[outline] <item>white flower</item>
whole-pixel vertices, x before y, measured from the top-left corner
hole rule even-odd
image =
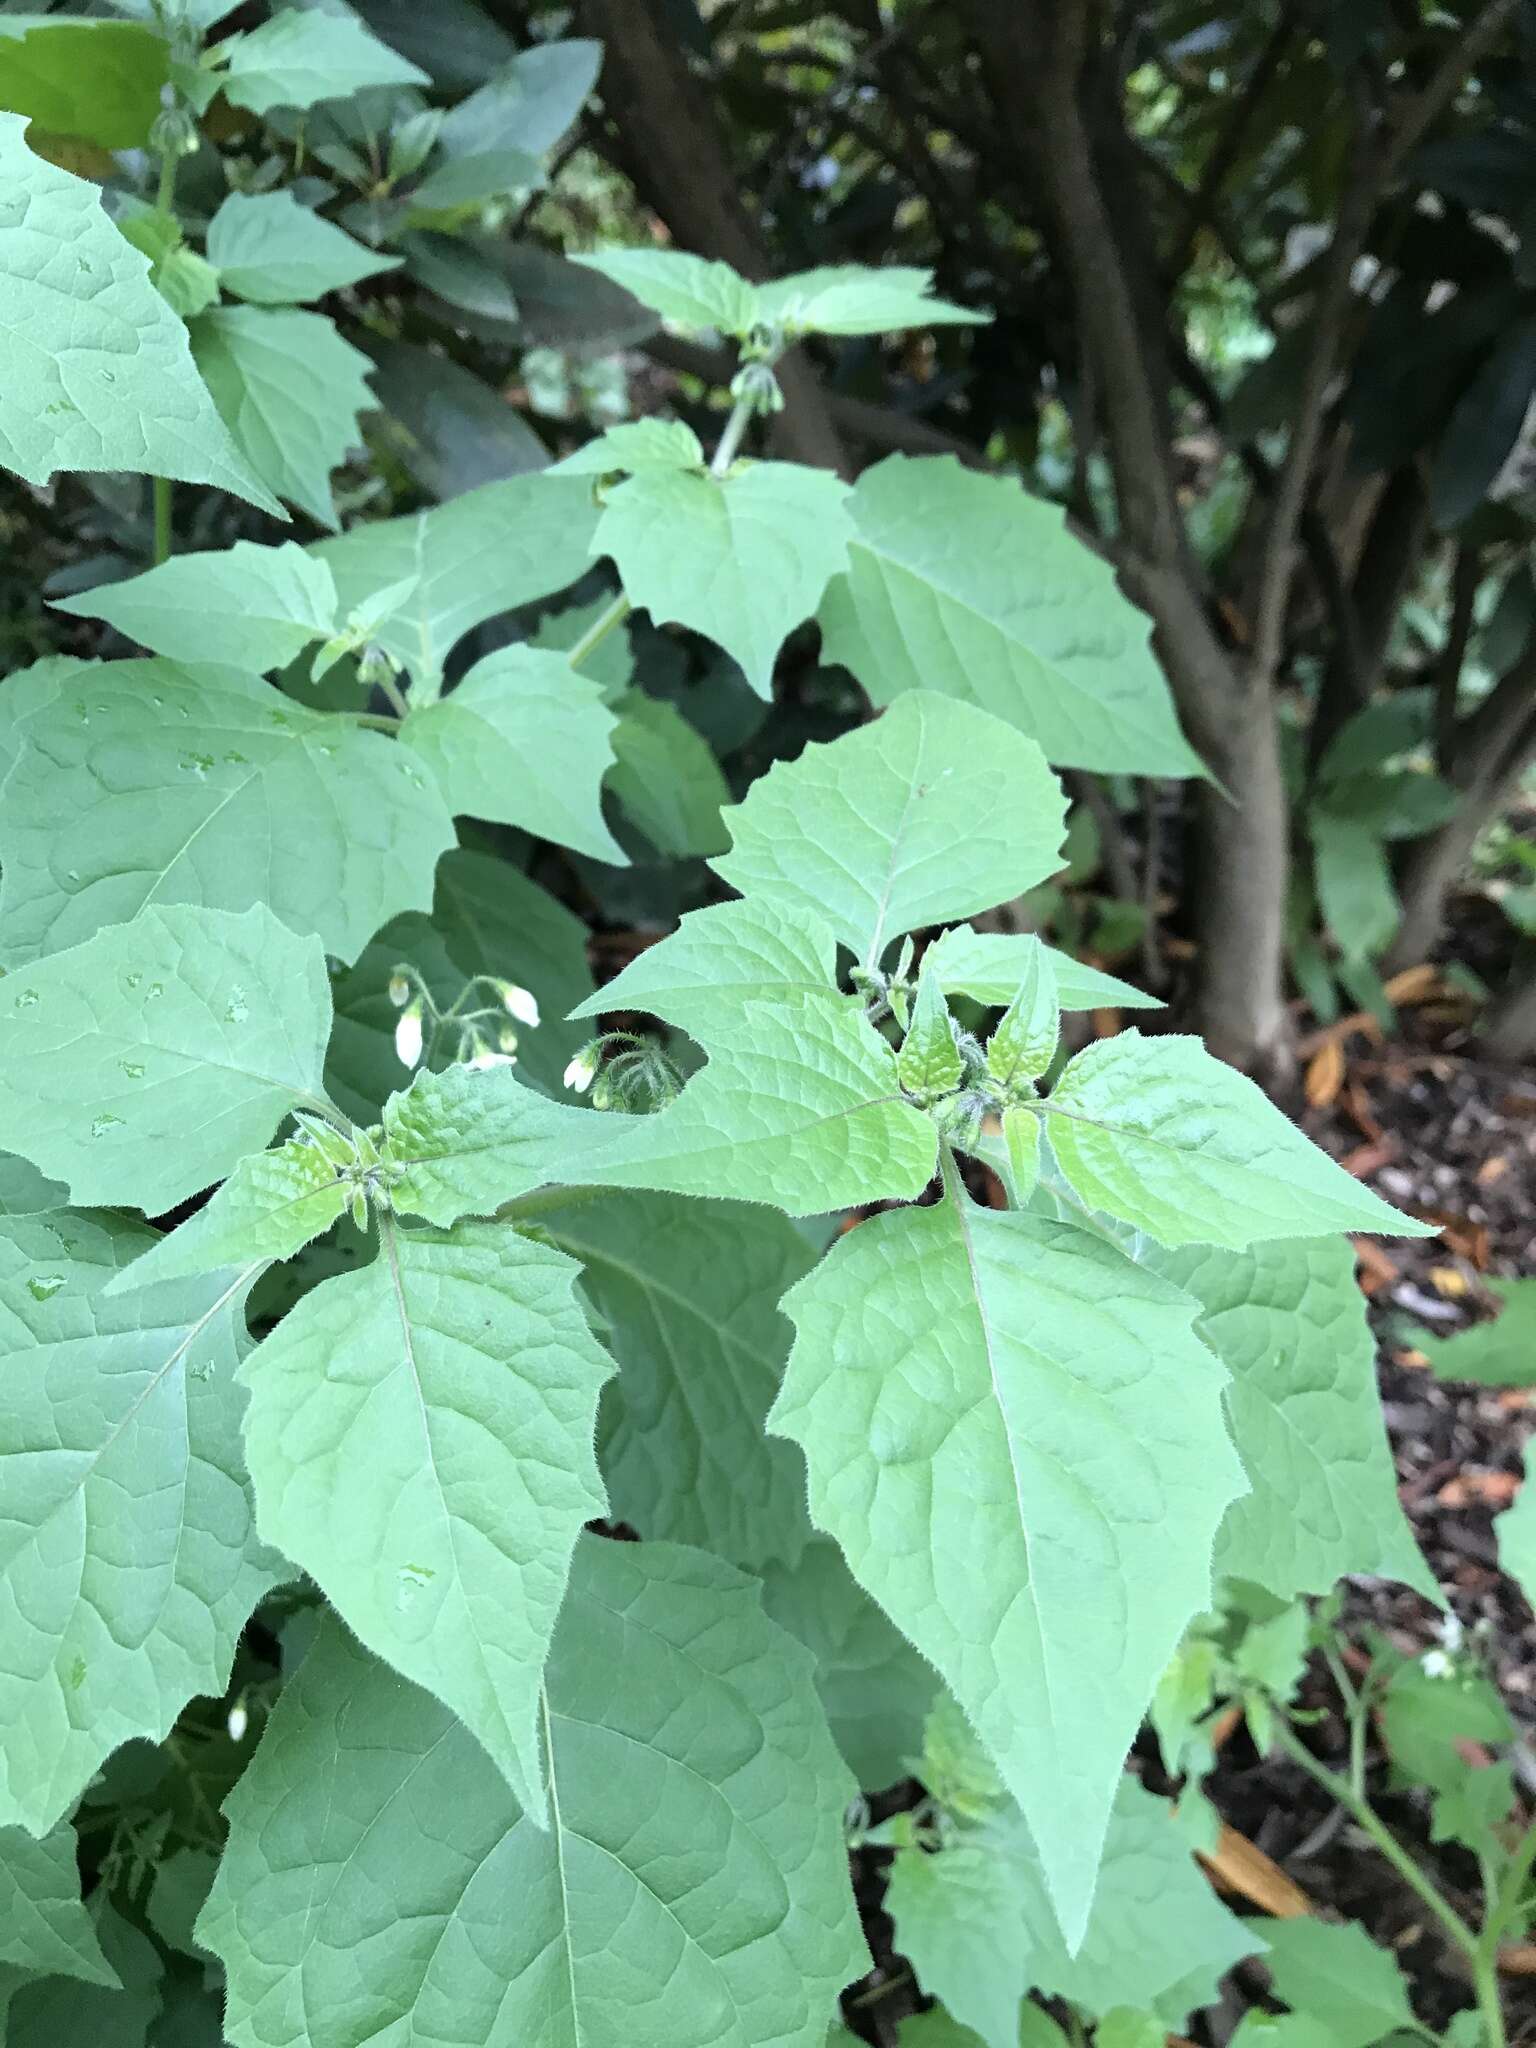
[[[227,1729],[231,1741],[237,1744],[244,1740],[249,1724],[247,1709],[242,1701],[237,1701],[230,1709],[227,1719]]]
[[[401,1015],[397,1023],[394,1036],[395,1050],[400,1061],[408,1069],[415,1068],[421,1060],[423,1049],[422,1006],[417,1002],[410,1005]]]
[[[1445,1650],[1454,1653],[1462,1648],[1464,1635],[1463,1625],[1459,1617],[1454,1614],[1447,1614],[1437,1625],[1436,1634],[1441,1645]]]
[[[540,1023],[540,1014],[537,1000],[530,991],[516,984],[508,983],[503,985],[502,994],[505,1007],[512,1017],[529,1028],[537,1028]]]
[[[595,1050],[590,1046],[582,1049],[568,1064],[563,1075],[563,1086],[578,1093],[584,1093],[591,1086],[598,1069],[598,1060]]]
[[[501,1066],[515,1066],[517,1055],[484,1049],[463,1063],[472,1071],[482,1071]]]
[[[1454,1675],[1455,1665],[1450,1655],[1443,1649],[1436,1648],[1426,1652],[1420,1659],[1421,1669],[1426,1676],[1435,1679],[1449,1678]]]

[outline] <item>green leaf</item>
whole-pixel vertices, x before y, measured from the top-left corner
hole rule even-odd
[[[42,1214],[50,1210],[64,1207],[68,1201],[68,1189],[62,1183],[51,1181],[41,1174],[27,1161],[11,1154],[0,1154],[0,1215],[9,1216]]]
[[[1294,1919],[1253,1921],[1269,1945],[1265,1960],[1278,1998],[1323,2025],[1338,2048],[1369,2048],[1397,2026],[1417,2031],[1402,1974],[1393,1955],[1373,1942],[1358,1923],[1335,1924],[1305,1915]]]
[[[1197,1248],[1151,1256],[1152,1267],[1201,1303],[1200,1333],[1232,1375],[1225,1397],[1231,1433],[1248,1476],[1250,1491],[1230,1506],[1216,1543],[1216,1575],[1252,1581],[1285,1601],[1303,1593],[1322,1595],[1346,1574],[1391,1577],[1438,1601],[1439,1596],[1401,1508],[1376,1385],[1375,1346],[1350,1247],[1342,1238],[1260,1243],[1243,1252]]]
[[[593,553],[612,556],[627,595],[659,624],[675,622],[707,636],[737,659],[757,694],[771,698],[775,659],[790,631],[814,614],[829,578],[845,568],[851,527],[844,504],[849,488],[831,472],[761,461],[723,479],[678,469],[646,469],[609,491],[592,541]]]
[[[1488,1279],[1482,1282],[1501,1305],[1496,1318],[1471,1325],[1447,1338],[1417,1327],[1413,1334],[1414,1345],[1426,1355],[1438,1379],[1496,1386],[1525,1386],[1536,1384],[1536,1279]]]
[[[77,1842],[74,1829],[65,1821],[36,1840],[21,1827],[0,1829],[0,1974],[12,1969],[39,1976],[60,1975],[119,1989],[118,1977],[103,1954],[93,1922],[82,1901]]]
[[[0,110],[27,117],[50,135],[78,137],[112,151],[145,145],[161,105],[161,91],[168,77],[168,45],[148,26],[127,22],[24,18],[0,21]]]
[[[933,297],[933,278],[930,270],[910,267],[845,265],[814,268],[757,287],[757,320],[782,327],[787,334],[880,335],[906,329],[962,324],[986,324],[991,315],[962,308]]]
[[[496,149],[440,160],[411,194],[411,220],[428,222],[445,217],[451,220],[461,209],[478,208],[493,200],[527,196],[545,184],[544,170],[537,159],[518,149]]]
[[[1523,1483],[1511,1507],[1497,1518],[1496,1531],[1501,1568],[1528,1594],[1536,1589],[1536,1489],[1529,1484],[1529,1469],[1527,1465]]]
[[[7,1395],[0,1421],[0,1491],[8,1504],[0,1560],[0,1604],[11,1618],[0,1672],[0,1822],[44,1833],[67,1812],[112,1749],[135,1737],[161,1740],[191,1696],[223,1692],[240,1631],[258,1600],[280,1574],[255,1546],[245,1489],[235,1365],[246,1340],[240,1302],[251,1273],[155,1286],[112,1299],[104,1285],[151,1241],[147,1231],[112,1218],[64,1213],[0,1223],[0,1330],[7,1362]]]
[[[146,909],[131,923],[107,927],[87,942],[9,975],[0,986],[0,1143],[69,1185],[76,1203],[123,1203],[156,1215],[227,1175],[245,1154],[264,1148],[280,1118],[296,1105],[324,1107],[320,1076],[331,1009],[319,942],[295,936],[262,904],[240,915],[186,906]]]
[[[564,588],[590,567],[590,544],[597,516],[586,482],[540,475],[513,478],[466,492],[446,505],[390,521],[360,525],[341,538],[317,544],[311,551],[331,566],[344,614],[378,588],[415,576],[412,599],[383,624],[375,638],[420,681],[436,681],[450,652],[463,635],[494,616]]]
[[[710,1029],[708,1064],[666,1109],[648,1118],[604,1118],[590,1155],[573,1163],[565,1177],[593,1185],[624,1186],[703,1196],[746,1196],[800,1216],[815,1215],[863,1201],[915,1199],[933,1174],[936,1145],[933,1123],[903,1099],[893,1052],[870,1026],[859,1003],[833,997],[795,1007],[747,1002],[728,1027],[724,1019]],[[613,1131],[613,1143],[599,1144],[604,1124]]]
[[[577,1019],[630,1010],[657,1015],[703,1042],[720,1029],[730,1029],[747,1001],[789,1005],[826,998],[835,988],[835,946],[831,933],[813,916],[779,913],[770,900],[750,899],[714,905],[684,915],[676,932],[640,953],[612,980],[573,1010]]]
[[[10,772],[17,757],[22,726],[34,713],[55,702],[65,687],[88,677],[99,677],[106,664],[96,661],[81,661],[66,657],[48,657],[8,674],[0,691],[0,784]]]
[[[640,473],[650,469],[703,471],[707,465],[705,453],[694,430],[683,421],[651,417],[615,424],[554,465],[555,473]]]
[[[943,933],[925,957],[947,995],[962,995],[989,1007],[1005,1008],[1018,994],[1033,947],[1042,944],[1033,934],[980,932],[959,924]],[[1041,946],[1042,957],[1049,962],[1055,980],[1057,1000],[1063,1011],[1162,1007],[1157,999],[1054,948]]]
[[[863,1788],[882,1791],[910,1773],[912,1760],[921,1752],[924,1720],[932,1707],[938,1683],[934,1671],[850,1576],[838,1545],[826,1540],[810,1541],[797,1565],[770,1563],[761,1569],[764,1605],[769,1615],[810,1650],[815,1660],[815,1682],[838,1748]]]
[[[847,575],[832,582],[821,608],[825,660],[849,667],[878,704],[915,689],[939,691],[989,710],[1038,743],[1057,765],[1163,776],[1200,776],[1203,766],[1180,732],[1165,680],[1150,648],[1150,621],[1121,595],[1109,565],[1067,532],[1062,508],[1023,493],[1013,481],[964,469],[953,456],[912,458],[896,455],[865,471],[847,507],[854,524]]]
[[[1331,1230],[1373,1231],[1400,1236],[1432,1235],[1434,1229],[1394,1210],[1311,1143],[1253,1083],[1207,1053],[1196,1038],[1182,1036],[1142,1037],[1134,1028],[1089,1046],[1070,1062],[1045,1105],[1047,1133],[1066,1181],[1088,1207],[1121,1218],[1168,1246],[1202,1242],[1242,1249],[1263,1238],[1316,1237]]]
[[[574,672],[564,656],[521,644],[492,653],[476,664],[448,696],[410,712],[401,729],[401,743],[427,764],[451,812],[518,827],[617,866],[627,863],[601,816],[601,777],[614,757],[610,738],[616,722],[597,683]]]
[[[1327,925],[1346,959],[1374,959],[1388,945],[1398,927],[1402,913],[1380,836],[1361,820],[1314,809],[1307,822],[1314,850],[1314,869],[1320,906]]]
[[[287,6],[232,44],[223,90],[230,104],[262,115],[277,107],[308,108],[323,100],[347,98],[369,87],[431,84],[428,75],[372,35],[355,16]]]
[[[788,1221],[761,1207],[652,1194],[613,1193],[539,1215],[539,1232],[582,1263],[584,1294],[596,1311],[619,1372],[604,1394],[599,1456],[615,1516],[646,1536],[692,1543],[753,1569],[773,1559],[798,1561],[809,1534],[801,1462],[787,1445],[764,1439],[763,1422],[777,1389],[792,1334],[778,1300],[816,1261],[804,1236]]]
[[[33,484],[45,484],[58,470],[131,471],[218,486],[272,513],[282,510],[226,432],[194,367],[185,327],[149,282],[147,260],[125,240],[103,212],[98,188],[34,156],[22,139],[25,119],[0,113],[0,280],[3,284],[6,375],[0,398],[0,461]]]
[[[950,1021],[947,1005],[936,977],[926,969],[920,973],[910,1021],[897,1056],[897,1075],[906,1094],[923,1105],[956,1091],[965,1069]]]
[[[610,704],[628,689],[635,680],[636,661],[627,623],[621,621],[582,659],[581,672],[600,682]],[[530,645],[570,654],[593,627],[611,610],[611,599],[601,593],[587,603],[567,606],[544,615],[530,641]]]
[[[89,2043],[94,2048],[145,2048],[149,2030],[161,2012],[164,1970],[154,1944],[98,1893],[89,1908],[104,1953],[124,1988],[113,1989],[58,1975],[24,1984],[13,1994],[7,2016],[5,1972],[0,1969],[0,2022],[6,2023],[6,2048],[59,2048],[62,2043]]]
[[[611,736],[615,761],[605,780],[608,789],[658,852],[673,860],[723,853],[729,842],[720,811],[730,803],[731,792],[713,752],[702,737],[673,705],[630,689],[613,706],[619,718]]]
[[[1242,1478],[1220,1415],[1223,1374],[1192,1332],[1194,1303],[1093,1235],[1031,1215],[981,1210],[950,1195],[939,1207],[879,1215],[850,1232],[784,1301],[798,1334],[769,1428],[800,1443],[808,1460],[812,1520],[841,1543],[853,1573],[949,1683],[1023,1808],[1069,1941],[1083,1932],[1112,1797],[1127,1746],[1186,1623],[1210,1601],[1210,1541]]]
[[[1050,1911],[1038,1857],[1015,1810],[1006,1808],[935,1854],[904,1847],[896,1858],[886,1896],[901,1951],[911,1959],[924,1989],[942,1998],[955,2017],[976,2029],[989,2048],[1012,2048],[1020,2038],[1020,2003],[1027,1989],[1065,1999],[1092,2018],[1124,2005],[1156,2009],[1167,2025],[1182,2031],[1188,2011],[1214,1999],[1223,1973],[1262,1944],[1252,1931],[1262,1923],[1239,1921],[1216,1901],[1166,1803],[1147,1794],[1133,1778],[1122,1777],[1116,1790],[1099,1883],[1080,1948],[1070,1955]]]
[[[508,1066],[483,1071],[454,1064],[442,1072],[421,1072],[406,1091],[392,1096],[383,1109],[383,1127],[389,1159],[407,1169],[390,1189],[393,1204],[444,1229],[466,1215],[489,1215],[506,1202],[560,1177],[562,1168],[581,1159],[609,1130],[588,1111],[547,1097],[526,1086]]]
[[[252,1356],[243,1376],[252,1393],[245,1432],[262,1536],[307,1569],[361,1641],[452,1708],[525,1801],[542,1813],[544,1777],[537,1730],[540,1677],[578,1533],[606,1504],[592,1449],[599,1392],[613,1367],[590,1334],[572,1295],[575,1261],[494,1225],[463,1223],[453,1232],[400,1232],[385,1219],[380,1258],[359,1271],[328,1280],[298,1303]]]
[[[220,1272],[226,1268],[288,1258],[332,1225],[345,1211],[349,1193],[322,1151],[308,1142],[295,1141],[244,1157],[207,1204],[118,1275],[105,1290],[113,1295],[161,1281]]]
[[[374,405],[366,380],[370,360],[341,338],[332,321],[316,313],[232,305],[201,314],[190,327],[192,356],[241,455],[271,489],[332,531],[339,523],[329,480],[330,472],[362,439],[357,416]]]
[[[477,486],[545,469],[548,452],[535,432],[497,389],[454,361],[412,344],[385,341],[369,336],[369,351],[374,363],[374,387],[379,406],[389,419],[381,438],[430,499],[443,502]]]
[[[230,1800],[231,1840],[198,1937],[224,1959],[230,1987],[226,2029],[235,2048],[359,2048],[395,2033],[425,2039],[447,2026],[461,2048],[623,2041],[626,2048],[821,2048],[838,1989],[868,1967],[848,1885],[841,1816],[853,1787],[834,1754],[810,1686],[809,1659],[761,1614],[754,1586],[717,1559],[671,1546],[609,1543],[583,1538],[552,1649],[543,1712],[552,1799],[547,1833],[520,1811],[474,1742],[442,1707],[371,1662],[335,1623],[327,1623],[277,1707],[259,1752]],[[374,1960],[359,1974],[360,1943]]]
[[[221,663],[262,674],[287,665],[315,640],[329,637],[337,628],[337,594],[328,568],[291,541],[268,547],[240,539],[229,548],[176,555],[144,573],[53,602],[56,609],[74,616],[104,620],[129,640],[170,659],[196,665],[215,652]]]
[[[712,864],[743,895],[762,890],[786,918],[809,912],[867,964],[876,965],[890,940],[926,925],[987,910],[1045,879],[1058,868],[1065,802],[1037,747],[987,714],[929,693],[914,693],[899,700],[886,715],[827,744],[809,744],[795,762],[777,764],[753,784],[745,801],[727,815],[733,850]]]
[[[83,678],[27,724],[0,825],[0,939],[12,966],[133,917],[147,904],[191,903],[218,910],[242,910],[260,899],[293,931],[316,934],[329,952],[350,960],[387,917],[430,902],[434,863],[453,840],[452,818],[422,765],[392,741],[339,714],[316,712],[235,669],[197,671],[148,662],[118,664]]]
[[[253,194],[230,192],[214,215],[207,232],[206,251],[225,289],[256,304],[308,303],[398,266],[401,259],[371,250],[310,209],[299,205],[288,191]]]
[[[519,53],[486,82],[451,109],[441,125],[441,146],[453,153],[512,147],[536,157],[550,149],[576,120],[598,77],[603,49],[597,41],[576,38],[537,44]]]
[[[1467,1766],[1457,1746],[1464,1741],[1499,1748],[1515,1742],[1516,1734],[1511,1715],[1490,1675],[1466,1658],[1448,1660],[1452,1669],[1425,1667],[1425,1658],[1409,1658],[1393,1674],[1380,1704],[1380,1727],[1386,1749],[1395,1769],[1411,1782],[1440,1791],[1454,1791],[1462,1784]]]
[[[726,263],[704,259],[683,251],[638,248],[572,255],[572,261],[600,274],[667,320],[679,325],[742,338],[749,334],[757,319],[757,292]]]
[[[1017,993],[993,1031],[987,1045],[987,1072],[999,1085],[1010,1089],[1044,1076],[1057,1054],[1060,1008],[1051,958],[1037,939],[1027,948]]]

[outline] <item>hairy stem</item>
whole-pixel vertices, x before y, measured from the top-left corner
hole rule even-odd
[[[621,591],[571,648],[567,657],[570,667],[576,668],[591,655],[604,640],[625,621],[633,609],[630,599]]]

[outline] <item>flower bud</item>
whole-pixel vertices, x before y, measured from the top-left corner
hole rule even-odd
[[[415,1068],[420,1062],[423,1050],[422,1005],[419,1000],[412,1002],[401,1014],[395,1030],[395,1050],[402,1064],[408,1068]]]
[[[540,1021],[539,1005],[532,992],[514,983],[504,982],[498,984],[505,1008],[514,1019],[531,1029],[538,1028]]]
[[[388,994],[390,1002],[397,1008],[402,1008],[410,1001],[411,983],[403,972],[397,971],[391,975],[388,985]]]

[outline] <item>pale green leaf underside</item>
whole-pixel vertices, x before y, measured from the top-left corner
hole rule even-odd
[[[1223,1373],[1192,1332],[1194,1304],[1097,1236],[1026,1214],[983,1211],[950,1196],[939,1207],[877,1216],[847,1235],[784,1302],[798,1335],[769,1427],[798,1441],[807,1455],[812,1519],[841,1543],[854,1575],[947,1681],[1002,1771],[1038,1842],[1058,1916],[1074,1940],[1084,1927],[1107,1817],[1127,1745],[1186,1622],[1209,1602],[1211,1538],[1243,1479],[1220,1414]]]
[[[924,959],[934,969],[946,994],[965,996],[989,1007],[1006,1008],[1017,995],[1024,975],[1032,935],[976,931],[961,924],[943,933]],[[1067,1012],[1097,1009],[1153,1009],[1163,1007],[1158,999],[1057,949],[1045,945],[1041,950],[1053,969],[1059,1006]]]
[[[573,1297],[574,1261],[498,1226],[464,1222],[453,1233],[386,1231],[378,1259],[359,1271],[331,1279],[304,1297],[253,1354],[244,1376],[252,1394],[245,1435],[261,1534],[309,1572],[363,1643],[452,1707],[527,1804],[543,1805],[537,1710],[540,1676],[578,1532],[607,1505],[592,1450],[599,1393],[613,1367],[588,1331]]]
[[[328,637],[336,628],[337,594],[328,568],[291,541],[270,548],[239,539],[228,549],[180,554],[137,576],[56,601],[55,608],[75,616],[101,619],[150,652],[192,664],[206,662],[212,654],[229,667],[264,673],[287,665],[315,640]]]
[[[1055,765],[1166,776],[1201,775],[1201,762],[1180,733],[1166,682],[1150,649],[1150,622],[1120,594],[1110,566],[1067,532],[1062,508],[1023,493],[1014,482],[964,469],[955,458],[894,455],[864,473],[848,506],[855,526],[847,575],[832,583],[820,611],[826,659],[849,667],[879,704],[912,689],[937,690],[989,710],[1035,741]]]
[[[367,381],[371,360],[343,339],[330,319],[310,312],[250,306],[223,306],[198,315],[190,327],[193,357],[238,450],[266,485],[333,531],[339,524],[329,474],[362,439],[357,417],[375,404]]]
[[[291,930],[317,936],[327,952],[351,960],[389,916],[431,904],[434,863],[454,841],[451,817],[424,766],[389,739],[336,714],[316,712],[237,670],[191,671],[160,662],[115,664],[87,673],[27,722],[0,821],[0,952],[12,964],[80,943],[104,926],[127,922],[146,905],[193,904],[228,912],[263,903]]]
[[[75,1203],[125,1204],[155,1215],[226,1176],[244,1155],[265,1148],[280,1118],[295,1105],[319,1103],[330,1006],[323,954],[317,940],[297,937],[259,904],[240,915],[185,906],[146,909],[130,924],[109,926],[81,945],[10,974],[0,985],[0,1142],[71,1188]]]
[[[1321,1151],[1249,1080],[1213,1057],[1191,1036],[1146,1038],[1130,1030],[1086,1048],[1071,1061],[1045,1105],[1047,1133],[1064,1176],[1088,1207],[1119,1218],[1169,1246],[1203,1242],[1241,1249],[1261,1239],[1318,1236],[1332,1230],[1372,1231],[1401,1236],[1433,1235],[1431,1228],[1394,1210]]]
[[[611,737],[617,724],[599,684],[575,672],[562,654],[520,645],[491,654],[475,665],[447,697],[410,713],[401,729],[402,744],[428,765],[451,812],[514,826],[614,865],[628,864],[601,816],[601,780],[615,756]]]
[[[637,955],[619,974],[571,1013],[576,1019],[629,1010],[655,1014],[705,1043],[716,1029],[730,1030],[748,1000],[789,1006],[826,997],[835,987],[835,942],[824,924],[808,914],[783,915],[765,899],[755,898],[708,906],[685,914],[675,932]]]
[[[247,301],[269,304],[307,303],[399,265],[400,258],[377,253],[295,200],[290,191],[253,194],[230,192],[208,226],[206,257],[219,270],[221,286]]]
[[[325,1625],[229,1805],[232,1838],[198,1936],[223,1958],[231,1984],[226,2029],[235,2048],[395,2048],[436,2039],[478,2048],[821,2048],[838,1990],[868,1966],[848,1884],[841,1822],[852,1783],[835,1756],[811,1688],[807,1657],[762,1615],[755,1587],[717,1559],[668,1545],[613,1544],[582,1538],[550,1658],[544,1714],[552,1797],[547,1833],[522,1814],[473,1741],[444,1708],[367,1658],[334,1623]]]
[[[913,1200],[933,1175],[936,1152],[935,1127],[901,1095],[893,1053],[870,1026],[857,1002],[831,997],[794,1007],[746,1002],[729,1028],[722,1019],[710,1032],[708,1063],[665,1110],[654,1116],[597,1120],[592,1150],[558,1177],[594,1185],[623,1186],[770,1203],[792,1215],[814,1215],[872,1199]],[[612,1142],[602,1141],[605,1124],[613,1129]]]
[[[1248,1475],[1250,1491],[1230,1507],[1217,1537],[1216,1573],[1261,1584],[1282,1600],[1327,1593],[1347,1573],[1396,1578],[1434,1601],[1439,1596],[1400,1506],[1375,1378],[1375,1348],[1349,1245],[1342,1238],[1261,1243],[1242,1253],[1201,1247],[1148,1254],[1149,1264],[1201,1303],[1200,1333],[1233,1376],[1224,1396],[1233,1437]]]
[[[909,1775],[922,1747],[924,1721],[933,1704],[939,1681],[933,1670],[850,1575],[837,1543],[819,1537],[808,1543],[797,1566],[770,1564],[762,1568],[764,1606],[772,1618],[806,1645],[814,1657],[816,1685],[838,1747],[863,1789],[881,1791]]]
[[[535,475],[484,485],[433,509],[383,522],[359,525],[344,536],[317,544],[312,551],[331,567],[344,615],[378,589],[416,577],[411,599],[382,624],[375,638],[418,678],[437,678],[450,651],[466,632],[496,615],[562,589],[590,568],[590,545],[598,514],[586,479]]]
[[[347,98],[369,87],[429,85],[428,75],[371,34],[356,17],[293,7],[283,9],[235,42],[225,78],[224,93],[231,104],[262,115],[277,106],[307,108],[324,99]]]
[[[904,695],[881,718],[828,744],[809,744],[795,762],[776,764],[724,818],[733,838],[732,851],[712,864],[743,896],[762,891],[785,918],[808,913],[870,965],[901,933],[993,908],[1056,872],[1063,828],[1065,798],[1036,746],[988,714],[924,691]]]
[[[240,1629],[277,1574],[255,1544],[243,1473],[236,1364],[244,1337],[240,1277],[178,1282],[108,1300],[103,1284],[150,1241],[144,1229],[106,1218],[63,1212],[0,1224],[0,1348],[8,1362],[0,1433],[0,1825],[20,1824],[41,1835],[68,1811],[110,1751],[133,1737],[161,1740],[190,1696],[222,1692]]]
[[[75,1830],[65,1821],[37,1840],[20,1826],[0,1829],[0,1976],[11,1970],[38,1976],[62,1975],[117,1989],[118,1978],[102,1952],[93,1922],[82,1901]]]
[[[600,1458],[614,1515],[645,1536],[695,1544],[748,1568],[799,1558],[808,1535],[802,1462],[789,1446],[765,1438],[762,1424],[778,1388],[793,1331],[777,1306],[783,1293],[815,1264],[813,1249],[789,1221],[761,1207],[656,1194],[611,1192],[539,1216],[539,1230],[583,1265],[583,1292],[595,1309],[618,1370],[605,1392],[600,1421]]]
[[[830,472],[765,461],[724,479],[673,469],[649,469],[610,490],[592,542],[593,552],[613,557],[627,596],[659,624],[677,622],[712,639],[739,662],[753,688],[765,698],[771,694],[774,661],[789,632],[813,614],[829,579],[846,565],[850,527],[844,507],[848,487]]]
[[[218,1272],[225,1268],[288,1258],[331,1226],[346,1209],[347,1192],[319,1148],[295,1141],[244,1157],[206,1205],[139,1257],[107,1286],[108,1294],[119,1294],[156,1282]]]
[[[0,462],[38,485],[60,470],[131,471],[215,485],[276,514],[281,509],[231,441],[194,366],[184,325],[149,281],[149,263],[107,219],[97,187],[35,157],[22,139],[26,121],[0,113],[0,331],[5,343],[6,372],[0,396]]]

